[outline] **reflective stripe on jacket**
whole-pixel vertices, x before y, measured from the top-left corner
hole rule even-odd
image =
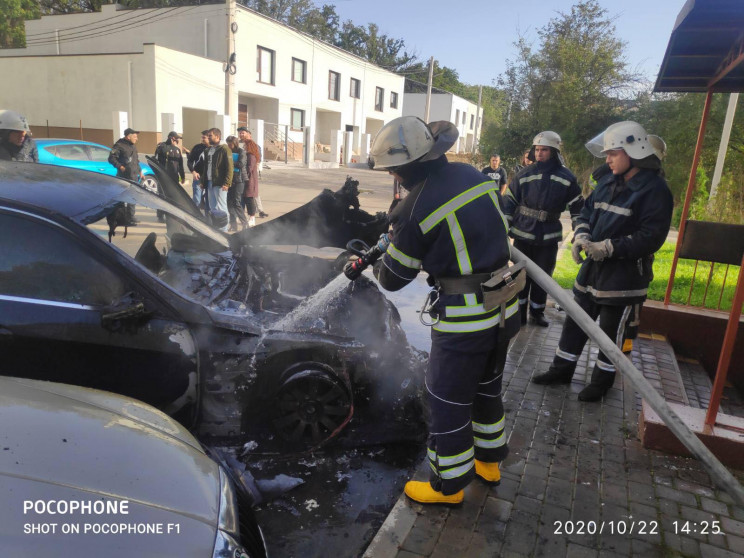
[[[395,291],[413,280],[422,269],[434,277],[453,277],[493,271],[507,264],[510,255],[506,220],[500,209],[498,185],[469,165],[447,162],[444,156],[434,163],[427,179],[412,188],[409,194],[391,213],[392,235],[391,244],[383,258],[379,278],[383,288]],[[436,307],[441,321],[433,329],[447,333],[469,333],[491,328],[499,325],[499,308],[488,311],[483,308],[481,292],[462,295],[442,295]],[[516,307],[506,311],[516,313]]]
[[[522,169],[512,180],[503,197],[504,212],[510,224],[510,237],[532,244],[544,245],[557,243],[562,240],[563,232],[559,219],[539,220],[534,211],[539,211],[558,215],[568,207],[573,223],[584,205],[581,190],[574,175],[555,158],[545,163],[536,163]],[[519,212],[520,206],[532,211]]]
[[[663,245],[669,230],[673,208],[673,198],[665,180],[652,170],[641,170],[626,183],[612,174],[604,176],[586,202],[576,224],[575,231],[591,234],[591,241],[612,240],[613,254],[599,263],[587,258],[579,270],[574,287],[574,292],[588,294],[597,302],[616,305],[628,305],[645,300],[649,284],[653,277],[652,266],[654,253]]]

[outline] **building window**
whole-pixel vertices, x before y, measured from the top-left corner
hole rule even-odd
[[[390,107],[394,109],[398,109],[398,94],[395,92],[391,92],[390,95]]]
[[[302,129],[305,125],[305,111],[303,110],[291,108],[291,128],[294,130],[298,130]]]
[[[475,127],[474,126],[475,115],[471,115],[470,124],[470,128],[471,130]]]
[[[305,84],[307,83],[306,78],[306,62],[300,59],[292,58],[292,81]]]
[[[458,109],[456,109],[455,125],[457,125],[459,124],[460,116],[460,110]]]
[[[384,89],[376,86],[375,99],[375,111],[383,111],[384,97]]]
[[[331,100],[340,101],[340,79],[341,77],[339,73],[333,71],[329,71],[329,99]]]
[[[350,84],[350,97],[360,99],[361,84],[360,80],[351,77]]]
[[[275,84],[275,51],[259,46],[257,48],[257,66],[258,82],[273,85]]]
[[[462,117],[462,125],[465,125],[466,123],[466,114],[463,110]]]

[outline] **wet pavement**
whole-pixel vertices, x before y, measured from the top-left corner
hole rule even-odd
[[[635,556],[730,558],[744,556],[744,509],[735,505],[729,495],[715,487],[699,461],[644,449],[638,437],[638,406],[641,396],[620,377],[601,403],[580,403],[576,396],[588,380],[597,350],[589,343],[583,354],[573,381],[569,386],[540,386],[530,383],[531,376],[546,371],[554,355],[565,314],[550,308],[546,313],[552,324],[548,329],[525,326],[510,348],[504,379],[506,418],[511,453],[502,465],[502,482],[493,488],[477,480],[467,487],[464,505],[457,508],[418,505],[402,495],[365,554],[370,557],[533,557],[610,557]],[[647,376],[659,375],[670,361],[668,345],[657,339],[638,339],[632,355]],[[659,380],[657,389],[672,388],[675,384]],[[680,380],[677,385],[698,386],[694,381]],[[417,476],[424,480],[428,473],[420,467]],[[744,471],[733,471],[740,481],[744,480]]]
[[[266,538],[269,554],[272,558],[289,557],[315,558],[360,556],[384,521],[406,482],[423,457],[423,446],[419,444],[393,444],[366,448],[345,449],[334,446],[311,454],[279,457],[251,457],[246,463],[257,480],[274,479],[278,475],[285,475],[291,479],[303,480],[302,484],[275,499],[256,507],[256,515]]]

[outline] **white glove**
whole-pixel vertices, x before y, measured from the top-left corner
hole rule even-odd
[[[588,257],[595,261],[599,262],[612,256],[614,250],[610,239],[597,242],[589,242],[584,246],[584,250]]]
[[[589,243],[591,239],[588,234],[579,234],[574,237],[571,253],[573,259],[575,263],[580,264],[585,260],[581,255],[581,250]]]

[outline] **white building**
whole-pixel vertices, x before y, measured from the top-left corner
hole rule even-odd
[[[126,124],[140,131],[140,151],[149,153],[171,129],[184,132],[186,146],[198,142],[200,131],[214,125],[232,134],[239,125],[248,125],[259,144],[266,136],[266,153],[283,151],[286,145],[292,147],[298,160],[303,139],[310,150],[310,158],[338,162],[336,155],[346,144],[345,158],[366,161],[369,140],[386,122],[402,114],[404,79],[360,58],[238,5],[230,19],[230,4],[211,4],[176,8],[127,10],[118,5],[103,5],[101,12],[52,16],[26,22],[27,48],[0,50],[0,73],[14,78],[0,81],[1,108],[15,109],[27,115],[35,134],[88,139],[111,145]],[[224,71],[234,52],[234,75]]]
[[[452,150],[458,153],[471,153],[480,140],[483,116],[483,110],[474,103],[446,91],[432,88],[429,116],[429,121],[449,121],[456,125],[459,132],[459,138]],[[416,116],[426,121],[426,86],[407,79],[403,102],[403,115],[410,116]]]

